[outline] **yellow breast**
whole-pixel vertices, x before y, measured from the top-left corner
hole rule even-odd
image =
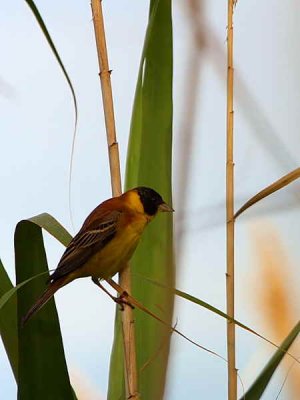
[[[122,229],[120,229],[116,235],[104,248],[94,255],[91,258],[80,270],[80,276],[91,276],[106,279],[111,277],[123,269],[132,256],[137,246],[144,229],[148,222],[148,220],[141,214],[140,216],[136,216],[129,224]]]

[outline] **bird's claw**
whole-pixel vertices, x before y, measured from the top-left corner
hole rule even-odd
[[[120,311],[124,311],[125,308],[124,305],[128,305],[129,306],[133,309],[134,309],[134,306],[127,300],[128,296],[128,294],[125,290],[120,296],[114,298],[114,300],[120,307]]]

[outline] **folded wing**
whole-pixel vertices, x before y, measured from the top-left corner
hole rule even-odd
[[[69,274],[82,266],[96,253],[102,249],[112,240],[116,233],[118,223],[121,213],[120,211],[106,211],[99,216],[99,218],[94,219],[92,224],[89,226],[84,226],[72,240],[64,253],[55,271],[50,277],[49,281],[53,282]]]

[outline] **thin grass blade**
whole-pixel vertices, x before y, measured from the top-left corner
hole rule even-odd
[[[78,111],[77,100],[75,92],[73,85],[64,65],[60,56],[52,39],[44,21],[38,9],[33,0],[25,0],[25,1],[31,10],[37,21],[51,49],[65,77],[69,87],[70,88],[73,101],[75,115],[73,137],[72,142],[70,162],[69,171],[69,209],[71,221],[73,225],[72,211],[71,206],[71,184],[73,163],[73,159],[75,144],[77,130],[78,116]]]
[[[248,390],[245,394],[240,400],[259,400],[263,394],[269,383],[275,371],[279,365],[285,354],[289,349],[298,335],[300,330],[300,322],[298,322],[285,339],[282,343],[280,347],[274,354],[264,368],[255,381]]]
[[[271,184],[251,198],[236,212],[234,218],[236,218],[240,215],[246,210],[250,207],[264,198],[270,195],[283,188],[294,181],[300,177],[300,168],[297,168],[279,179]]]
[[[16,295],[18,290],[25,285],[35,279],[40,278],[38,277],[49,275],[49,273],[50,272],[46,271],[39,274],[32,276],[32,277],[25,280],[15,286],[14,286],[6,292],[0,297],[0,310]]]
[[[168,287],[165,285],[147,277],[136,274],[136,276],[141,278],[155,285],[162,287],[167,290],[172,291],[176,295],[202,307],[222,317],[229,321],[234,322],[238,326],[243,329],[253,334],[279,349],[281,347],[276,344],[267,338],[248,326],[235,319],[234,319],[224,312],[208,303],[194,296],[180,290],[174,288]],[[287,354],[297,362],[300,363],[300,362],[295,356],[288,352],[285,353]]]
[[[58,63],[59,64],[64,75],[70,88],[73,100],[75,113],[75,130],[76,130],[78,115],[78,111],[76,95],[71,80],[69,76],[58,52],[51,37],[43,19],[37,7],[33,1],[31,0],[25,0],[25,1],[31,10],[37,21],[50,47]]]

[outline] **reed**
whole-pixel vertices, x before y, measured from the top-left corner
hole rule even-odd
[[[109,158],[112,192],[113,196],[117,196],[121,194],[122,190],[120,168],[119,151],[116,133],[113,102],[111,82],[106,42],[103,16],[101,0],[92,0],[91,3],[94,27],[98,57],[100,71],[99,75],[101,84],[102,97],[106,129]],[[136,359],[135,334],[133,311],[130,306],[126,306],[122,315],[122,327],[124,347],[125,377],[126,388],[127,394],[127,398],[134,399],[139,399],[138,388],[138,379]],[[120,273],[120,284],[124,290],[131,293],[131,280],[129,270],[129,265],[124,271]]]
[[[226,166],[226,218],[227,222],[226,227],[227,270],[226,271],[226,286],[227,314],[234,319],[234,229],[234,173],[233,150],[233,125],[234,121],[233,100],[233,80],[234,76],[233,63],[233,16],[234,0],[228,0],[227,40],[227,133]],[[227,347],[228,369],[228,400],[236,400],[237,396],[237,372],[235,364],[236,360],[235,337],[235,324],[231,321],[227,321]]]

